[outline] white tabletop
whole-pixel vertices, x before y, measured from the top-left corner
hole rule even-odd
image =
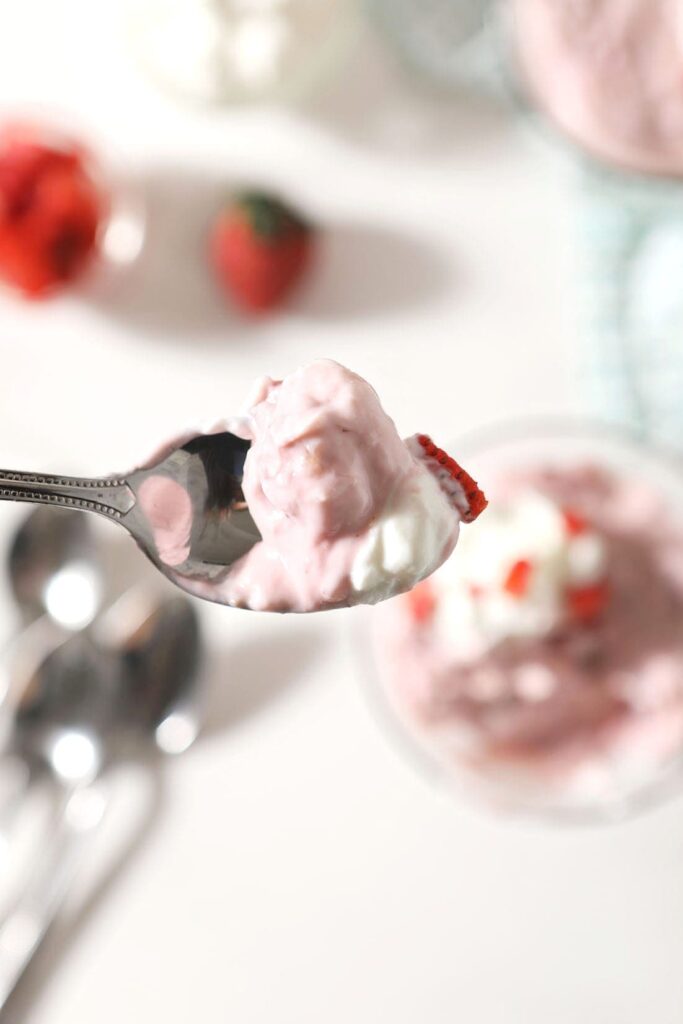
[[[88,299],[73,297],[31,307],[3,296],[0,306],[2,460],[11,466],[97,473],[130,464],[168,431],[236,409],[253,376],[283,373],[317,356],[337,357],[374,383],[403,434],[425,429],[442,440],[505,415],[575,409],[571,191],[558,162],[503,113],[446,102],[413,89],[369,39],[360,42],[349,74],[305,110],[197,110],[168,100],[130,67],[113,28],[116,5],[74,0],[25,0],[4,10],[0,32],[0,105],[4,112],[47,104],[78,126],[124,169],[151,184],[149,253],[136,279],[115,283]],[[452,1024],[457,1021],[485,1024],[679,1024],[683,1003],[683,814],[677,802],[632,823],[603,829],[552,831],[496,821],[451,801],[412,773],[368,711],[353,649],[352,613],[296,619],[204,608],[212,654],[207,733],[191,752],[165,766],[157,809],[135,853],[74,922],[61,925],[13,1006],[13,1020],[46,1024],[209,1021],[247,1024]],[[243,180],[277,185],[326,226],[316,278],[293,312],[247,327],[227,311],[202,268],[202,232],[221,191]],[[14,508],[0,515],[1,540],[17,520]],[[125,814],[105,844],[121,842]]]

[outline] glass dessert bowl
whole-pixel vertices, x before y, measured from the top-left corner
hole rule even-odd
[[[676,461],[604,427],[542,423],[509,427],[458,444],[487,491],[491,505],[477,525],[462,534],[455,553],[428,582],[372,611],[371,634],[379,703],[404,745],[448,785],[506,812],[578,821],[610,820],[642,808],[674,790],[683,778],[683,471]]]
[[[499,10],[517,80],[531,102],[573,143],[597,160],[633,173],[677,178],[683,174],[683,145],[680,137],[683,120],[683,17],[677,0],[634,0],[606,3],[601,0],[511,0]]]
[[[496,20],[509,96],[538,139],[563,160],[573,187],[579,289],[577,299],[582,381],[586,391],[586,407],[602,419],[632,427],[656,441],[680,447],[683,425],[679,395],[683,365],[678,357],[683,335],[683,309],[675,283],[683,249],[683,6],[674,0],[499,0]]]

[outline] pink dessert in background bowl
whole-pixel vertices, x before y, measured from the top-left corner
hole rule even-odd
[[[402,736],[449,782],[507,811],[574,817],[618,816],[647,802],[683,778],[683,472],[665,457],[606,432],[538,428],[479,446],[460,446],[489,487],[490,506],[478,529],[463,537],[457,555],[411,593],[395,599],[373,612],[372,641],[383,697]]]
[[[683,174],[683,9],[677,0],[511,0],[507,12],[520,78],[535,104],[543,110],[571,139],[593,155],[634,171],[676,177]]]

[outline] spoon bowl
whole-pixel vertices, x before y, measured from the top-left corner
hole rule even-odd
[[[102,768],[109,749],[114,724],[118,721],[118,707],[122,682],[122,666],[112,653],[101,650],[87,634],[79,633],[70,637],[47,653],[23,681],[15,709],[11,745],[12,752],[23,759],[34,771],[44,770],[58,783],[72,785],[91,781]]]
[[[94,635],[78,632],[52,647],[36,664],[29,661],[23,678],[11,686],[15,696],[10,752],[25,761],[34,772],[46,772],[60,783],[85,783],[118,757],[128,738],[154,743],[164,753],[180,753],[189,747],[197,735],[199,719],[197,695],[201,661],[201,639],[198,617],[189,599],[175,595],[158,601],[150,592],[132,591],[108,611]]]
[[[109,649],[115,651],[123,670],[120,715],[123,726],[132,733],[151,738],[162,753],[177,754],[187,749],[196,737],[199,729],[201,687],[199,682],[203,663],[200,624],[193,602],[176,594],[159,601],[148,588],[141,588],[125,595],[112,607],[102,621],[100,634]]]
[[[102,564],[88,518],[80,513],[65,509],[43,507],[34,509],[17,530],[11,542],[7,558],[7,571],[11,591],[25,626],[46,613],[58,624],[66,628],[80,629],[88,624],[98,612],[102,597]]]
[[[157,464],[131,473],[127,479],[127,485],[135,496],[135,503],[123,522],[147,554],[163,572],[197,581],[214,581],[222,577],[232,564],[248,552],[261,537],[248,509],[242,490],[244,465],[251,443],[227,432],[196,436],[173,450]]]

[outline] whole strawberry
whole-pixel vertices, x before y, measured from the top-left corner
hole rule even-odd
[[[210,241],[211,260],[219,281],[241,308],[250,313],[266,312],[280,307],[306,272],[311,258],[313,234],[309,225],[293,210],[275,197],[260,192],[245,192],[237,197],[227,210],[221,213],[213,228]]]

